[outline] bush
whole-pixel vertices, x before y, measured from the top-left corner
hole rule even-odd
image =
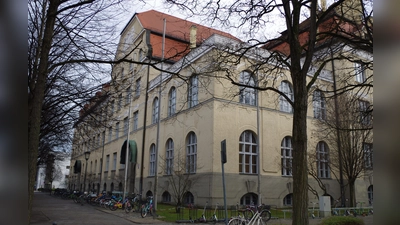
[[[321,221],[321,225],[364,225],[364,221],[362,219],[354,217],[348,216],[334,216],[325,218]]]

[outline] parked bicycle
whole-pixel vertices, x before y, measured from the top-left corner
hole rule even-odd
[[[153,216],[153,196],[149,196],[148,195],[146,204],[143,204],[141,208],[141,216],[144,218],[149,214]]]
[[[259,215],[264,223],[265,223],[271,219],[271,217],[270,206],[268,205],[262,204],[256,207],[254,204],[250,204],[252,205],[247,205],[245,210],[244,213],[244,218],[247,220],[251,220],[258,211]]]
[[[142,204],[141,203],[140,196],[142,195],[133,193],[134,198],[129,198],[129,200],[125,202],[125,212],[128,213],[132,211],[132,210],[138,212],[141,207]]]
[[[266,222],[264,218],[263,218],[261,214],[262,214],[263,210],[260,211],[256,210],[250,219],[249,221],[247,218],[246,218],[239,215],[239,216],[231,218],[228,223],[228,225],[262,225],[266,224]],[[268,218],[267,222],[269,220]]]

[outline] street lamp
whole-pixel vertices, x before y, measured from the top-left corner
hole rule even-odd
[[[85,191],[86,185],[86,181],[87,167],[87,163],[90,156],[90,151],[85,151],[87,152],[84,152],[86,163],[85,167],[84,182],[84,190],[82,191]]]

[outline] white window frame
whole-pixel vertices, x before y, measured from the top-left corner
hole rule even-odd
[[[136,79],[135,86],[135,97],[139,97],[140,95],[141,78],[137,78],[139,79]]]
[[[373,168],[373,147],[372,143],[363,143],[364,161],[364,168],[368,170],[372,170]]]
[[[155,168],[156,164],[155,166],[156,156],[156,149],[155,149],[156,147],[154,143],[150,146],[149,163],[149,176],[155,176]]]
[[[109,127],[108,130],[108,141],[111,142],[112,140],[112,134],[113,136],[112,132],[113,134],[112,130],[113,132],[112,127]]]
[[[244,174],[258,174],[258,168],[257,161],[258,163],[257,143],[257,139],[256,134],[249,130],[245,130],[240,136],[239,143],[239,173]]]
[[[192,174],[196,173],[197,157],[197,137],[195,133],[194,132],[190,132],[187,137],[186,144],[186,173]]]
[[[316,150],[317,158],[317,169],[318,177],[321,178],[331,178],[330,170],[329,165],[329,149],[326,143],[322,141],[321,141],[319,142],[318,142]]]
[[[167,141],[166,148],[166,175],[172,175],[173,168],[174,154],[174,143],[172,139],[170,137]]]
[[[159,101],[158,97],[155,97],[153,101],[152,110],[152,124],[157,123],[159,118],[158,119],[159,113]]]
[[[359,62],[355,62],[354,64],[355,74],[355,78],[356,82],[360,83],[364,83],[366,81],[365,66],[364,64]]]
[[[111,155],[106,155],[106,160],[105,171],[104,169],[105,172],[109,170],[110,156]]]
[[[326,120],[326,104],[324,96],[321,90],[315,90],[313,94],[313,106],[314,118],[320,119],[322,120]]]
[[[244,104],[253,105],[255,106],[256,104],[256,90],[253,88],[240,86],[239,88],[240,88],[239,102]],[[254,87],[256,83],[255,78],[250,72],[246,71],[242,71],[240,74],[239,79],[239,83],[243,85],[249,86],[253,86]]]
[[[292,101],[294,100],[293,88],[292,87],[291,83],[287,81],[282,81],[280,87],[279,85],[279,90],[283,93]],[[279,96],[279,100],[280,110],[281,111],[289,113],[293,113],[293,108],[292,106],[286,98],[282,96]]]
[[[293,155],[292,140],[290,136],[287,136],[282,140],[281,145],[281,156],[282,172],[282,176],[292,176],[292,172],[293,164],[292,166],[293,159]]]
[[[199,86],[198,85],[198,76],[196,75],[194,75],[190,77],[188,91],[188,108],[191,108],[197,105],[198,105],[198,90]]]
[[[168,116],[171,116],[175,114],[176,108],[176,88],[174,87],[173,86],[170,90],[169,94],[168,109]]]

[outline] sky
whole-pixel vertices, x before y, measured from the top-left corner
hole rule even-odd
[[[199,17],[189,15],[188,13],[181,10],[176,7],[167,6],[163,1],[156,0],[144,1],[133,1],[125,6],[125,11],[121,17],[121,22],[116,30],[121,31],[136,12],[142,12],[153,9],[167,14],[175,16],[179,18],[187,20],[206,26],[210,27],[230,33],[245,42],[248,38],[244,37],[244,33],[247,33],[247,29],[243,31],[239,29],[226,28],[221,26],[217,24],[211,24],[211,22],[203,19]],[[267,32],[259,33],[258,37],[263,39],[268,38],[268,39],[279,36],[279,32],[285,30],[284,22],[281,18],[279,21],[279,16],[277,12],[275,16],[274,14],[271,19],[273,22],[272,26],[268,26]],[[224,1],[230,1],[228,0],[221,0]]]

